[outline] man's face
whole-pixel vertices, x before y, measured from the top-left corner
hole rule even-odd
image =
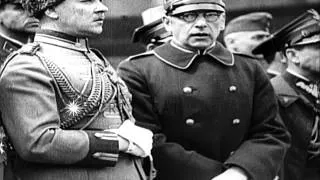
[[[253,48],[254,48],[269,37],[270,34],[268,32],[262,31],[248,31],[246,32],[237,32],[229,34],[225,37],[224,36],[224,40],[228,49],[229,49],[233,52],[241,53],[244,54],[259,58],[261,58],[264,56],[260,55],[253,55],[252,52]]]
[[[311,73],[320,75],[320,42],[317,43],[308,45],[296,52],[299,59],[300,65],[299,63],[300,68]]]
[[[109,10],[104,4],[102,4],[100,0],[65,0],[55,8],[58,15],[58,19],[57,24],[58,28],[63,32],[75,36],[82,37],[86,37],[102,33],[103,27],[103,22],[105,18],[105,12]]]
[[[15,4],[7,3],[9,4],[4,4],[0,11],[0,22],[2,22],[2,25],[6,27],[8,29],[12,31],[22,32],[33,33],[39,28],[39,20],[34,17],[30,16],[28,12],[24,10],[20,4]]]
[[[207,48],[211,46],[216,40],[220,32],[220,31],[224,29],[225,21],[225,17],[224,13],[213,11],[190,11],[192,12],[187,12],[175,15],[165,17],[164,21],[166,25],[167,30],[172,32],[173,40],[172,41],[185,48],[195,50],[202,50]]]

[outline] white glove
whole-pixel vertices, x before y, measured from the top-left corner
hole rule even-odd
[[[221,174],[211,179],[212,180],[248,180],[248,178],[245,172],[241,169],[237,167],[231,167]]]
[[[133,143],[134,144],[129,144],[129,149],[128,153],[130,153],[135,155],[139,154],[140,155],[138,156],[145,157],[151,154],[153,139],[152,140],[153,135],[152,131],[148,130],[148,129],[136,126],[132,121],[128,120],[127,120],[123,122],[123,124],[116,130],[110,130],[116,133],[120,136],[128,140],[128,141]],[[139,153],[135,153],[135,145],[143,151],[143,154]]]

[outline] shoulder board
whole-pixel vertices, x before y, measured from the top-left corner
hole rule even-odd
[[[290,86],[281,76],[276,76],[270,80],[273,87],[280,103],[283,107],[287,107],[289,106],[296,101],[299,97],[299,96]]]
[[[18,53],[22,54],[35,55],[38,50],[39,52],[40,46],[40,44],[35,42],[31,43],[28,43],[22,46],[18,51]]]
[[[255,57],[245,54],[237,52],[232,52],[232,54],[241,56],[246,57],[248,58],[257,60]]]
[[[152,50],[148,51],[146,51],[146,52],[135,55],[128,57],[129,62],[131,60],[137,59],[142,57],[146,57],[149,56],[154,55],[154,51]]]
[[[37,43],[30,43],[23,45],[21,48],[16,51],[14,51],[10,54],[9,54],[4,62],[1,67],[0,72],[0,76],[1,76],[4,70],[7,65],[16,55],[21,54],[35,55],[38,50],[40,49],[40,45]]]

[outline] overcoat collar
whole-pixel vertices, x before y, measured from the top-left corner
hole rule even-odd
[[[306,82],[308,81],[300,77],[294,76],[296,75],[289,73],[291,72],[286,71],[282,76],[278,76],[273,79],[272,80],[273,84],[275,88],[276,93],[278,96],[281,104],[285,107],[287,107],[293,103],[298,99],[301,98],[307,105],[310,104],[310,101],[303,95],[297,92],[299,91],[295,90],[297,89],[295,86],[296,82],[300,81],[304,81]]]
[[[234,64],[234,57],[232,53],[225,48],[218,42],[216,42],[215,46],[214,46],[207,50],[201,53],[200,51],[198,52],[191,51],[177,46],[172,44],[171,42],[170,42],[165,43],[165,44],[154,49],[154,53],[156,57],[157,57],[162,61],[176,68],[181,69],[187,69],[194,61],[197,57],[204,56],[208,55],[207,56],[214,61],[217,61],[221,63],[226,66],[233,66]]]

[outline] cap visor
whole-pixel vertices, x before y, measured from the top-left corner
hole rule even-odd
[[[183,5],[178,7],[172,11],[172,15],[181,13],[186,12],[200,10],[211,10],[224,12],[226,10],[221,6],[216,4],[208,3],[202,3],[200,4],[193,4]]]

